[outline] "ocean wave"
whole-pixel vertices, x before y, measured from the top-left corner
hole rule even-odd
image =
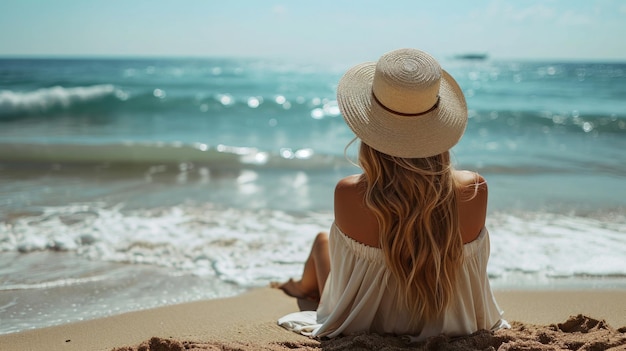
[[[244,287],[264,285],[271,280],[282,280],[300,273],[315,233],[328,229],[333,220],[331,212],[295,214],[282,211],[265,209],[247,210],[219,206],[207,203],[202,205],[187,204],[150,210],[134,210],[124,211],[122,206],[106,207],[95,204],[81,204],[44,208],[42,214],[28,217],[20,217],[0,224],[0,251],[11,252],[20,251],[24,254],[45,250],[58,250],[56,243],[62,242],[67,250],[90,260],[165,267],[181,273],[212,277]],[[487,224],[491,234],[491,253],[489,273],[492,277],[505,278],[509,275],[525,274],[547,278],[563,278],[584,276],[603,277],[625,277],[626,273],[623,263],[626,248],[622,244],[626,227],[626,219],[623,214],[613,216],[611,220],[552,213],[525,212],[521,213],[495,213],[490,216]],[[10,287],[24,289],[44,287],[48,284],[77,284],[83,281],[65,280],[56,282]],[[86,211],[93,214],[68,223],[62,218]]]
[[[120,164],[146,166],[193,164],[198,167],[205,166],[226,169],[255,168],[253,167],[284,169],[325,169],[345,164],[347,161],[341,156],[315,153],[313,149],[307,148],[295,149],[285,148],[272,152],[251,147],[239,147],[220,144],[213,146],[201,143],[186,144],[179,142],[167,143],[163,142],[145,143],[126,142],[114,144],[32,144],[0,143],[0,159],[5,163],[30,164],[55,164],[60,165],[67,164],[89,166]]]
[[[110,208],[101,207],[97,204],[77,204],[65,206],[45,208],[43,214],[30,217],[22,217],[0,224],[0,252],[20,252],[24,254],[48,250],[58,251],[56,243],[63,242],[65,250],[90,260],[165,267],[182,273],[213,277],[242,286],[253,286],[268,279],[275,279],[285,273],[295,275],[300,269],[301,262],[305,259],[311,237],[295,233],[314,233],[327,229],[332,219],[330,213],[296,216],[280,211],[263,210],[257,211],[222,208],[209,204],[198,206],[180,206],[153,210],[123,211],[121,206]],[[10,285],[3,289],[29,289],[67,284],[77,284],[83,281],[64,280],[50,283]],[[85,211],[96,214],[70,224],[64,222],[63,217]]]
[[[193,177],[206,177],[210,174],[226,174],[230,171],[241,171],[246,169],[259,170],[332,171],[345,168],[354,169],[353,165],[344,155],[319,152],[312,148],[282,148],[275,150],[219,144],[213,146],[202,143],[162,142],[127,142],[103,144],[7,143],[0,142],[0,167],[6,169],[75,169],[95,169],[101,174],[109,173],[133,175],[142,174],[149,178],[177,174],[183,174]],[[606,160],[575,157],[566,153],[557,153],[543,156],[543,162],[539,162],[533,158],[529,160],[520,157],[514,164],[508,160],[481,157],[477,163],[460,164],[459,168],[475,169],[485,174],[518,175],[570,173],[574,170],[592,171],[601,174],[623,175],[626,170],[625,165],[610,158]]]
[[[231,94],[226,92],[218,93],[178,92],[170,94],[169,89],[143,89],[139,91],[127,92],[111,84],[102,84],[93,86],[71,87],[58,86],[22,92],[7,90],[0,91],[0,120],[18,120],[22,118],[44,117],[62,112],[65,118],[82,120],[86,117],[109,116],[114,120],[124,121],[123,128],[138,128],[134,132],[140,134],[145,131],[145,127],[164,117],[174,117],[178,120],[187,120],[190,126],[212,118],[243,126],[249,125],[253,120],[266,120],[274,129],[291,128],[296,120],[298,125],[305,123],[312,126],[333,122],[341,114],[334,99],[306,99],[301,96]],[[472,133],[473,128],[485,128],[510,132],[542,132],[563,131],[574,134],[626,134],[626,115],[591,109],[587,111],[548,109],[537,106],[521,106],[511,109],[498,103],[494,105],[483,103],[475,107],[470,106],[468,132]],[[144,119],[145,115],[156,119]],[[285,121],[284,126],[278,121]]]
[[[76,105],[85,104],[108,97],[113,97],[124,98],[124,93],[109,84],[77,87],[68,87],[56,86],[47,88],[43,88],[32,91],[17,92],[9,90],[0,91],[0,118],[4,116],[14,116],[20,114],[27,114],[46,113],[52,111],[69,109]]]
[[[115,128],[121,127],[125,133],[145,135],[146,127],[161,123],[163,119],[180,121],[191,126],[203,126],[208,119],[241,126],[250,125],[251,121],[261,121],[275,129],[280,129],[279,122],[285,122],[285,127],[296,122],[300,124],[318,125],[337,118],[340,114],[336,101],[332,99],[294,97],[273,94],[245,95],[220,92],[191,91],[178,88],[120,87],[110,84],[81,87],[67,88],[59,86],[31,91],[17,92],[8,90],[0,91],[0,122],[13,122],[17,127],[22,120],[31,121],[35,119],[44,120],[53,127],[56,123],[81,126],[88,120],[106,121],[105,126]],[[60,122],[54,117],[62,117]],[[24,128],[31,128],[27,123]]]
[[[525,110],[521,111],[511,110],[470,110],[469,113],[471,119],[468,125],[468,129],[477,128],[488,128],[492,130],[503,130],[521,133],[532,131],[547,133],[559,131],[575,134],[592,134],[596,133],[619,134],[626,134],[626,115],[620,115],[586,112],[588,113],[581,113],[577,111],[572,111],[567,113],[545,110]]]

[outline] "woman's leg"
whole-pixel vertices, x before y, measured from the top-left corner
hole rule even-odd
[[[284,283],[279,283],[275,282],[271,283],[272,287],[281,289],[288,295],[298,298],[305,298],[319,301],[323,289],[330,270],[330,259],[328,241],[328,234],[325,232],[319,232],[313,243],[311,251],[307,260],[305,263],[302,278],[297,281],[291,279]]]

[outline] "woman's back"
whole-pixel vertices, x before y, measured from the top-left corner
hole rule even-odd
[[[432,316],[410,310],[398,297],[406,287],[404,280],[391,273],[386,261],[384,252],[381,248],[377,216],[366,204],[366,177],[362,175],[348,176],[337,184],[335,195],[335,222],[331,228],[330,242],[331,273],[324,289],[317,313],[318,326],[314,333],[319,336],[333,336],[361,331],[398,334],[410,334],[420,339],[437,334],[462,335],[480,329],[488,329],[499,325],[501,313],[491,293],[486,271],[489,254],[489,239],[487,231],[484,227],[487,202],[487,187],[483,178],[475,173],[463,171],[453,171],[458,216],[463,244],[461,263],[453,277],[453,292],[440,312]],[[419,205],[415,203],[415,211],[420,211]]]
[[[339,181],[335,190],[335,222],[342,232],[358,242],[374,247],[380,247],[379,228],[375,215],[365,204],[366,181],[364,175],[352,175]],[[486,182],[479,174],[467,171],[454,171],[453,176],[457,185],[457,203],[459,222],[463,243],[467,243],[476,239],[484,226],[487,209],[488,191]]]

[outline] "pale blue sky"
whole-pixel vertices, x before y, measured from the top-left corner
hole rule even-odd
[[[440,56],[471,52],[487,52],[494,58],[601,60],[626,60],[626,0],[535,0],[514,1],[492,0],[427,1],[359,0],[274,1],[146,0],[1,0],[0,5],[0,56],[227,56],[272,57],[338,62],[375,60],[384,52],[401,47],[416,47]]]

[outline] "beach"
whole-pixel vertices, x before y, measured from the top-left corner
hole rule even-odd
[[[266,288],[270,282],[299,276],[316,232],[328,230],[333,220],[333,188],[339,179],[360,171],[345,158],[355,160],[357,147],[343,149],[354,136],[339,113],[335,85],[349,64],[326,65],[253,58],[198,58],[180,59],[2,58],[0,66],[0,140],[0,350],[111,350],[117,347],[136,347],[154,337],[188,342],[227,343],[236,349],[307,347],[330,349],[353,339],[321,344],[277,327],[276,319],[299,308],[296,301]],[[579,315],[605,321],[614,329],[624,327],[626,279],[626,200],[622,190],[626,180],[626,131],[626,64],[589,62],[458,61],[442,60],[442,66],[457,79],[468,101],[469,121],[464,137],[452,150],[455,168],[479,172],[489,183],[488,227],[491,245],[488,275],[508,321],[549,327]]]
[[[512,329],[480,333],[462,342],[441,337],[430,340],[430,344],[407,345],[399,338],[363,335],[319,341],[288,331],[277,325],[277,318],[300,309],[297,299],[286,296],[282,291],[268,288],[258,288],[235,297],[200,301],[126,313],[114,316],[0,336],[0,349],[9,351],[18,350],[82,350],[136,350],[149,345],[145,350],[291,350],[380,349],[381,343],[390,349],[407,349],[421,347],[447,347],[451,350],[465,350],[471,342],[473,347],[495,345],[495,349],[507,350],[626,350],[626,290],[496,291],[496,297],[508,321],[512,323]]]
[[[625,351],[626,303],[626,51],[622,37],[626,30],[626,3],[622,1],[513,1],[393,2],[316,2],[208,1],[165,2],[0,1],[0,183],[0,351],[49,350],[165,351],[184,350],[525,350]],[[512,328],[462,337],[437,336],[421,343],[407,345],[403,337],[360,334],[329,340],[314,340],[277,326],[279,317],[312,306],[271,288],[271,283],[300,278],[316,234],[330,229],[334,221],[334,191],[339,181],[359,173],[359,140],[344,119],[337,96],[339,81],[352,66],[378,60],[386,52],[403,47],[423,50],[431,54],[462,91],[467,107],[467,124],[460,140],[449,150],[452,169],[479,173],[488,186],[486,229],[489,237],[488,281]],[[444,88],[426,107],[443,112],[448,105]],[[379,88],[369,101],[409,113],[392,106]],[[406,146],[402,141],[394,133],[388,142]]]

